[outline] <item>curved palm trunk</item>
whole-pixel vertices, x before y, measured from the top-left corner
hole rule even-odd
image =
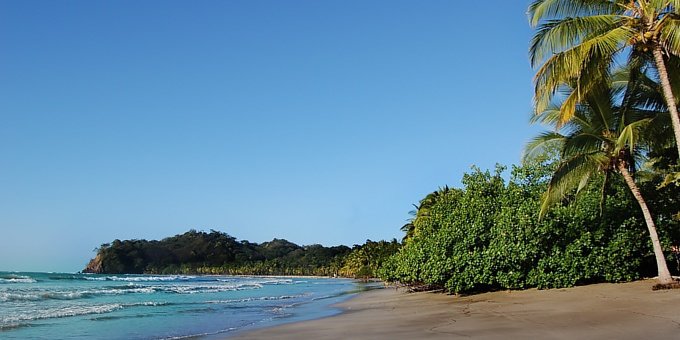
[[[662,87],[663,95],[669,110],[671,117],[672,125],[676,142],[676,145],[678,149],[678,154],[680,157],[680,117],[677,110],[676,101],[673,94],[663,56],[661,46],[659,44],[654,48],[653,53]]]
[[[658,281],[662,284],[666,284],[674,282],[672,277],[668,269],[667,265],[660,243],[656,229],[656,227],[651,214],[634,180],[623,162],[619,162],[618,168],[624,178],[626,183],[638,202],[643,213],[652,242],[654,252],[657,264],[658,272]]]

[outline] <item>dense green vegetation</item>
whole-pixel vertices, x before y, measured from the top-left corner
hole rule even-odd
[[[101,245],[97,251],[97,255],[83,271],[101,273],[209,274],[280,275],[317,275],[321,276],[370,277],[383,261],[398,250],[400,244],[395,240],[374,242],[369,240],[363,245],[356,245],[352,248],[345,246],[326,247],[319,245],[300,246],[285,240],[277,239],[259,244],[246,241],[239,241],[225,233],[212,230],[208,233],[193,230],[158,241],[136,240],[116,240],[111,243]]]
[[[375,242],[367,240],[365,244],[361,246],[355,246],[353,250],[344,258],[344,264],[339,272],[339,276],[361,278],[366,279],[376,277],[378,271],[389,258],[397,252],[401,248],[401,244],[394,240],[390,242],[384,241]]]
[[[429,209],[428,214],[413,221],[415,229],[414,235],[406,240],[403,248],[380,269],[380,276],[385,280],[413,284],[424,284],[442,288],[455,293],[502,289],[518,289],[530,287],[550,288],[605,281],[627,281],[654,274],[655,267],[654,256],[646,234],[645,225],[639,210],[631,209],[636,203],[622,181],[613,178],[606,189],[607,197],[600,211],[603,176],[599,177],[579,193],[579,199],[551,210],[544,219],[539,219],[541,199],[557,163],[533,161],[529,164],[513,168],[510,180],[505,181],[501,166],[493,173],[477,169],[463,177],[463,189],[442,191]],[[652,198],[649,203],[657,213],[658,224],[662,226],[662,243],[667,247],[680,241],[678,231],[679,223],[669,217],[678,208],[667,205],[672,200],[676,203],[680,193],[677,187],[669,187]],[[649,182],[648,187],[653,190],[655,182]]]

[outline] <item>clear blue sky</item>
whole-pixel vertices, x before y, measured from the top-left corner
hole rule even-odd
[[[528,1],[243,1],[0,1],[0,270],[75,271],[82,269],[97,245],[117,239],[158,239],[192,229],[216,229],[256,243],[282,237],[298,244],[349,245],[371,240],[401,238],[400,229],[414,203],[441,185],[459,186],[461,176],[474,164],[484,168],[519,162],[523,145],[538,129],[528,125],[532,94],[532,72],[526,55],[531,34],[525,14]]]

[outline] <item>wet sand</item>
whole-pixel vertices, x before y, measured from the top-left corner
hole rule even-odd
[[[489,339],[680,339],[680,290],[652,291],[653,280],[621,284],[599,284],[565,289],[513,291],[504,291],[461,297],[435,293],[407,293],[400,289],[389,288],[365,292],[350,300],[337,305],[345,313],[329,318],[289,324],[238,334],[228,339],[456,339],[460,338]]]

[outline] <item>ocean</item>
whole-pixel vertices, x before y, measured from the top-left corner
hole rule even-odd
[[[258,277],[163,275],[112,275],[44,273],[0,272],[0,339],[142,339],[223,338],[240,331],[290,322],[330,316],[341,312],[330,306],[348,298],[353,294],[369,287],[348,279],[280,277]]]

